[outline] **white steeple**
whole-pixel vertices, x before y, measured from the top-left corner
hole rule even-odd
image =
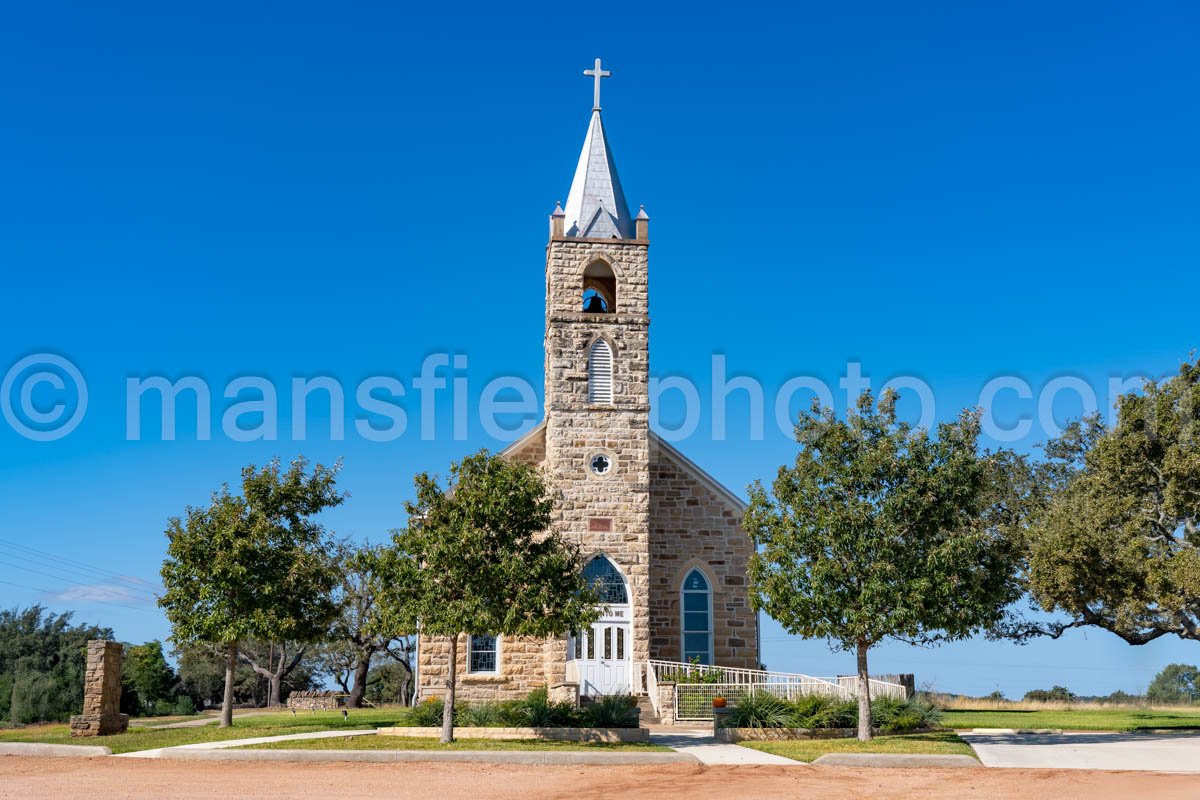
[[[599,101],[600,81],[612,73],[601,69],[600,59],[596,59],[595,69],[583,72],[595,78],[594,105],[588,130],[565,206],[565,234],[572,237],[633,239],[635,235],[634,223],[622,190],[603,126]]]

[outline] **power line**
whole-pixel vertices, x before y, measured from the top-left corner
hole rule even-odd
[[[133,606],[101,600],[81,600],[80,602],[101,604],[116,607],[147,613],[156,613],[154,610],[142,607]],[[48,589],[21,584],[5,580],[0,580],[0,584],[12,586],[53,595],[58,593],[55,590]]]
[[[80,578],[76,575],[55,574],[41,570],[4,561],[0,561],[0,566],[6,566],[29,573],[35,574],[70,583],[76,583]],[[136,589],[126,586],[118,586],[114,588],[131,593],[140,592],[150,599],[155,599],[152,593],[143,589]],[[95,580],[93,577],[88,580]]]
[[[8,540],[0,539],[0,548],[6,547],[19,552],[9,553],[10,557],[17,557],[37,563],[37,560],[48,562],[57,567],[62,567],[64,571],[91,573],[98,577],[127,584],[134,588],[145,586],[147,582],[59,555],[40,550]]]

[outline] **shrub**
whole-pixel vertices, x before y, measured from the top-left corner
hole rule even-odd
[[[823,702],[805,719],[798,721],[797,727],[824,729],[854,727],[858,723],[857,702],[853,700],[844,700],[822,697]]]
[[[430,698],[405,711],[400,724],[417,727],[437,727],[441,725],[442,721],[444,704],[442,698]]]
[[[788,701],[766,692],[755,692],[749,694],[737,702],[725,717],[723,723],[724,727],[769,728],[794,727],[794,713],[792,705]]]
[[[1025,701],[1057,702],[1070,703],[1075,699],[1075,695],[1065,687],[1056,685],[1048,690],[1031,690],[1024,695]]]
[[[572,704],[565,702],[549,702],[547,689],[543,687],[533,691],[519,706],[519,713],[524,720],[523,724],[532,727],[575,727],[578,723],[578,712]]]
[[[514,727],[514,715],[511,709],[506,704],[494,702],[485,702],[473,704],[464,703],[455,707],[455,725],[467,727]]]
[[[811,695],[787,700],[766,692],[756,692],[739,699],[722,723],[727,727],[823,729],[852,728],[857,725],[857,701]],[[884,733],[897,733],[938,726],[940,712],[927,701],[915,699],[906,701],[884,698],[873,701],[872,725]]]
[[[636,699],[629,695],[613,695],[600,698],[595,702],[582,711],[582,721],[585,726],[604,728],[631,728],[638,727],[639,721],[639,715]]]
[[[940,719],[940,712],[928,702],[914,699],[905,701],[889,698],[880,698],[872,703],[872,725],[883,733],[897,733],[938,726]]]
[[[193,698],[187,695],[178,695],[175,699],[173,714],[184,716],[193,715],[197,712]]]

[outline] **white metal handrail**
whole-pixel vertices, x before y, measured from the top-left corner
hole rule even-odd
[[[651,659],[646,670],[648,683],[652,675],[655,682],[681,677],[691,681],[709,676],[720,679],[712,682],[728,686],[789,686],[798,694],[818,694],[848,698],[858,697],[858,678],[854,676],[828,678],[818,677],[797,673],[789,673],[668,661]],[[892,697],[903,700],[906,696],[905,686],[871,678],[869,691],[872,697]]]
[[[660,707],[660,702],[657,678],[655,671],[648,663],[644,671],[645,677],[645,687],[656,716],[661,720],[662,714],[662,710]]]

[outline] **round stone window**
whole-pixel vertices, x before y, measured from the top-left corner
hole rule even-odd
[[[597,454],[592,456],[589,463],[592,473],[598,476],[605,476],[612,470],[613,464],[611,457],[604,454]]]

